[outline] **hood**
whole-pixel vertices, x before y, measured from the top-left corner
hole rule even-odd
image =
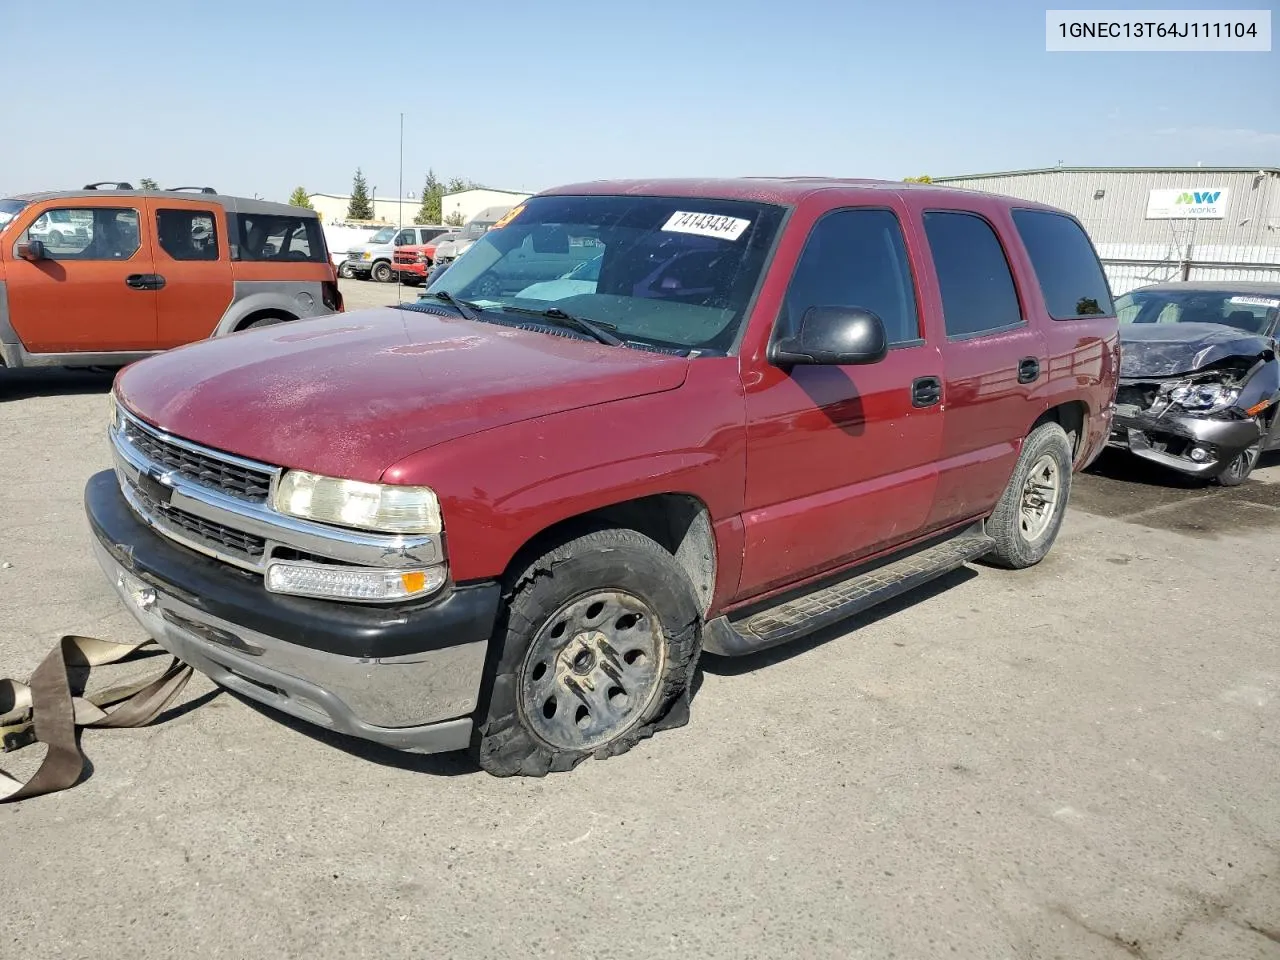
[[[1269,338],[1224,325],[1195,323],[1161,324],[1120,324],[1121,360],[1121,377],[1126,379],[1147,377],[1158,378],[1190,373],[1229,357],[1253,358],[1273,348]]]
[[[272,464],[372,482],[398,461],[425,448],[487,429],[577,408],[676,389],[686,378],[689,360],[436,314],[388,307],[342,314],[243,332],[169,351],[131,365],[118,376],[117,392],[130,411],[163,430],[217,449]]]

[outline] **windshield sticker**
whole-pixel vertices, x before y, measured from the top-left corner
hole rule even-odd
[[[1259,306],[1271,308],[1280,308],[1280,299],[1243,296],[1230,297],[1228,303],[1252,306]]]
[[[504,215],[489,228],[491,230],[496,230],[506,226],[514,220],[524,209],[524,205],[519,205],[514,207]]]
[[[692,212],[676,211],[661,229],[667,232],[678,232],[722,239],[736,241],[751,224],[750,220],[724,216]]]

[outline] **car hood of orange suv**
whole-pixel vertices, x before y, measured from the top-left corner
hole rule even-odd
[[[687,377],[688,359],[447,315],[387,307],[253,330],[172,350],[128,366],[117,379],[116,392],[128,412],[180,438],[260,462],[356,480],[377,481],[384,471],[405,457],[443,442],[492,428],[582,407],[677,389]]]

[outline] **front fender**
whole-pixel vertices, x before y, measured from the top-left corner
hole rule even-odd
[[[656,494],[678,493],[696,497],[707,506],[720,550],[720,528],[732,529],[743,507],[745,464],[745,412],[736,359],[706,358],[692,362],[688,380],[677,390],[605,403],[499,427],[446,442],[402,460],[383,473],[383,482],[430,485],[441,499],[452,577],[460,582],[500,577],[521,547],[539,533],[560,522],[608,506]],[[718,578],[738,578],[740,548],[717,560]]]

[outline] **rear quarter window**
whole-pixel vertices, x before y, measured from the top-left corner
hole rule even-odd
[[[1079,224],[1069,217],[1051,212],[1017,208],[1011,213],[1015,226],[1031,261],[1050,316],[1057,321],[1099,316],[1113,316],[1115,310],[1106,276],[1088,237]]]
[[[288,263],[293,262],[324,263],[328,261],[328,253],[318,218],[268,214],[237,213],[232,218],[234,222],[233,234],[236,239],[234,258],[239,261]]]

